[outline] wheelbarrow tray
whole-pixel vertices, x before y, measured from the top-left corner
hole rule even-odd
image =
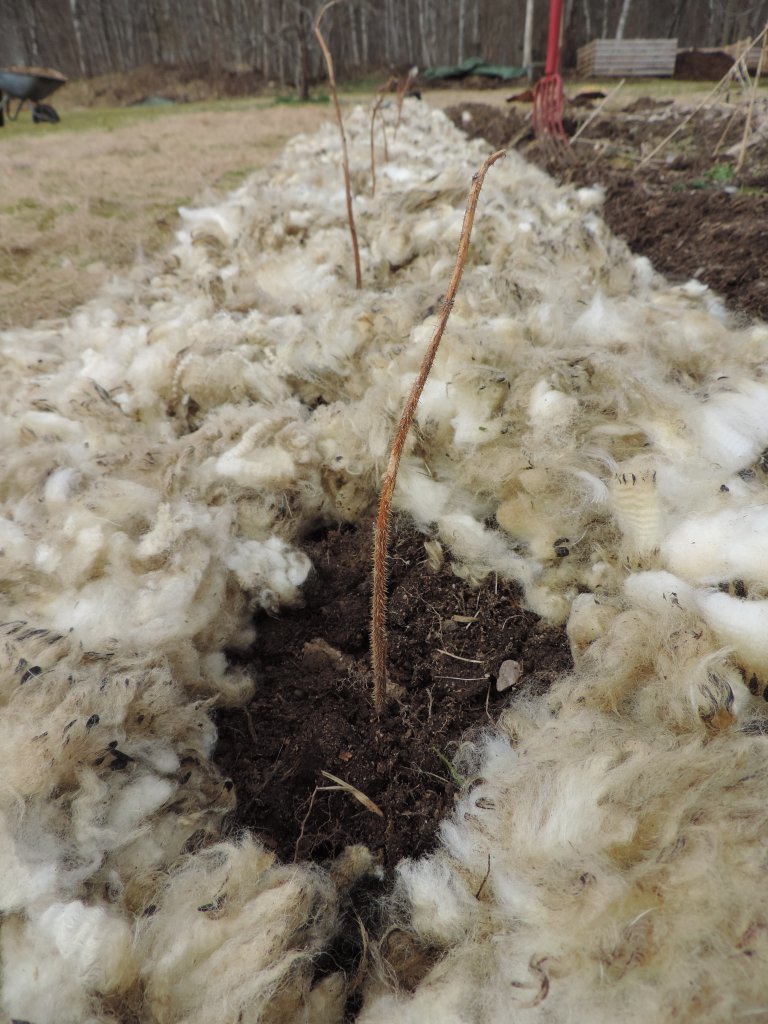
[[[66,83],[67,77],[52,69],[26,68],[6,68],[0,70],[0,91],[15,99],[22,101],[27,100],[39,103]]]

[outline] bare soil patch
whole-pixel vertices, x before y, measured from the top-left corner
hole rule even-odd
[[[741,143],[746,110],[722,103],[699,112],[650,164],[638,168],[639,161],[681,123],[689,110],[673,101],[641,98],[619,111],[599,117],[568,150],[561,151],[534,142],[524,107],[515,106],[505,111],[484,104],[466,103],[450,107],[446,113],[472,137],[486,138],[493,146],[506,146],[512,141],[529,158],[561,181],[582,185],[601,185],[607,193],[603,214],[614,233],[625,240],[634,252],[648,256],[656,268],[675,282],[697,277],[725,298],[728,308],[745,316],[768,319],[768,279],[764,273],[768,254],[768,132],[749,148],[742,170],[737,172],[735,148]],[[572,106],[566,113],[566,127],[572,132],[587,115],[583,107]],[[757,116],[766,118],[763,108]]]
[[[369,623],[372,523],[332,528],[305,542],[316,571],[304,591],[304,607],[274,618],[262,617],[256,623],[258,635],[251,662],[258,689],[250,707],[218,713],[220,736],[216,760],[235,781],[239,800],[234,827],[249,826],[284,859],[329,859],[353,842],[365,843],[388,868],[403,856],[417,856],[433,846],[436,827],[449,810],[460,780],[450,763],[460,741],[490,723],[510,693],[499,693],[496,683],[502,661],[520,661],[523,672],[518,688],[541,693],[572,663],[564,631],[548,627],[520,605],[517,589],[492,578],[477,590],[455,577],[447,566],[435,573],[427,567],[423,536],[403,521],[397,525],[391,551],[390,622],[390,672],[395,693],[378,723],[372,713],[369,661]],[[352,784],[380,807],[380,817],[347,792],[315,788],[334,785],[321,772],[326,771]]]

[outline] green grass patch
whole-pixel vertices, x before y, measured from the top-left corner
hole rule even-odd
[[[11,214],[23,214],[30,211],[37,212],[43,208],[42,204],[37,200],[31,197],[21,197],[14,203],[0,207],[0,213]]]
[[[721,162],[715,164],[706,172],[705,177],[714,184],[726,184],[732,181],[735,171],[733,165],[729,163]]]
[[[12,143],[13,139],[24,136],[40,136],[51,132],[98,131],[113,132],[125,127],[156,121],[163,118],[184,116],[191,113],[210,112],[237,112],[245,109],[269,107],[273,101],[268,98],[247,97],[223,100],[214,100],[191,103],[173,103],[169,104],[125,107],[101,107],[75,108],[61,113],[61,121],[57,124],[34,124],[28,111],[23,111],[17,121],[6,121],[6,126],[0,130],[0,143]]]
[[[174,103],[120,107],[78,107],[60,111],[61,121],[57,124],[33,124],[30,109],[25,108],[16,121],[6,121],[5,127],[0,130],[0,145],[13,142],[15,138],[31,136],[35,137],[54,132],[92,131],[111,132],[127,127],[155,121],[159,119],[204,112],[219,113],[239,112],[250,109],[266,108],[277,105],[305,105],[294,91],[276,96],[257,96],[199,101],[191,103]],[[372,78],[339,87],[341,97],[357,98],[366,94],[370,96],[381,82]],[[328,104],[331,98],[325,88],[317,88],[310,97],[309,104]]]
[[[130,219],[131,214],[124,204],[108,199],[101,197],[90,199],[88,204],[89,212],[94,215],[106,219],[113,219],[115,218],[125,220]]]
[[[43,213],[38,220],[37,225],[38,230],[42,232],[49,230],[56,222],[58,215],[58,211],[54,208],[48,208]]]
[[[0,279],[7,284],[16,285],[21,284],[26,278],[26,268],[28,261],[16,255],[0,250]]]
[[[303,100],[295,93],[288,93],[275,96],[272,101],[273,105],[296,105],[319,104],[327,104],[330,100],[329,94],[324,92],[310,94],[309,100]]]

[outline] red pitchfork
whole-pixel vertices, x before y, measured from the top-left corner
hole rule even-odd
[[[568,140],[563,127],[562,118],[564,104],[562,79],[560,72],[560,34],[563,0],[550,0],[548,39],[545,74],[537,83],[534,90],[533,121],[534,130],[537,137],[550,136],[567,146]]]

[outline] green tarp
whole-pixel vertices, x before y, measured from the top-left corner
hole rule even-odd
[[[511,66],[493,65],[486,63],[482,57],[469,57],[457,65],[425,68],[423,75],[426,80],[443,79],[459,79],[472,75],[479,75],[497,78],[508,81],[525,76],[525,69]]]

